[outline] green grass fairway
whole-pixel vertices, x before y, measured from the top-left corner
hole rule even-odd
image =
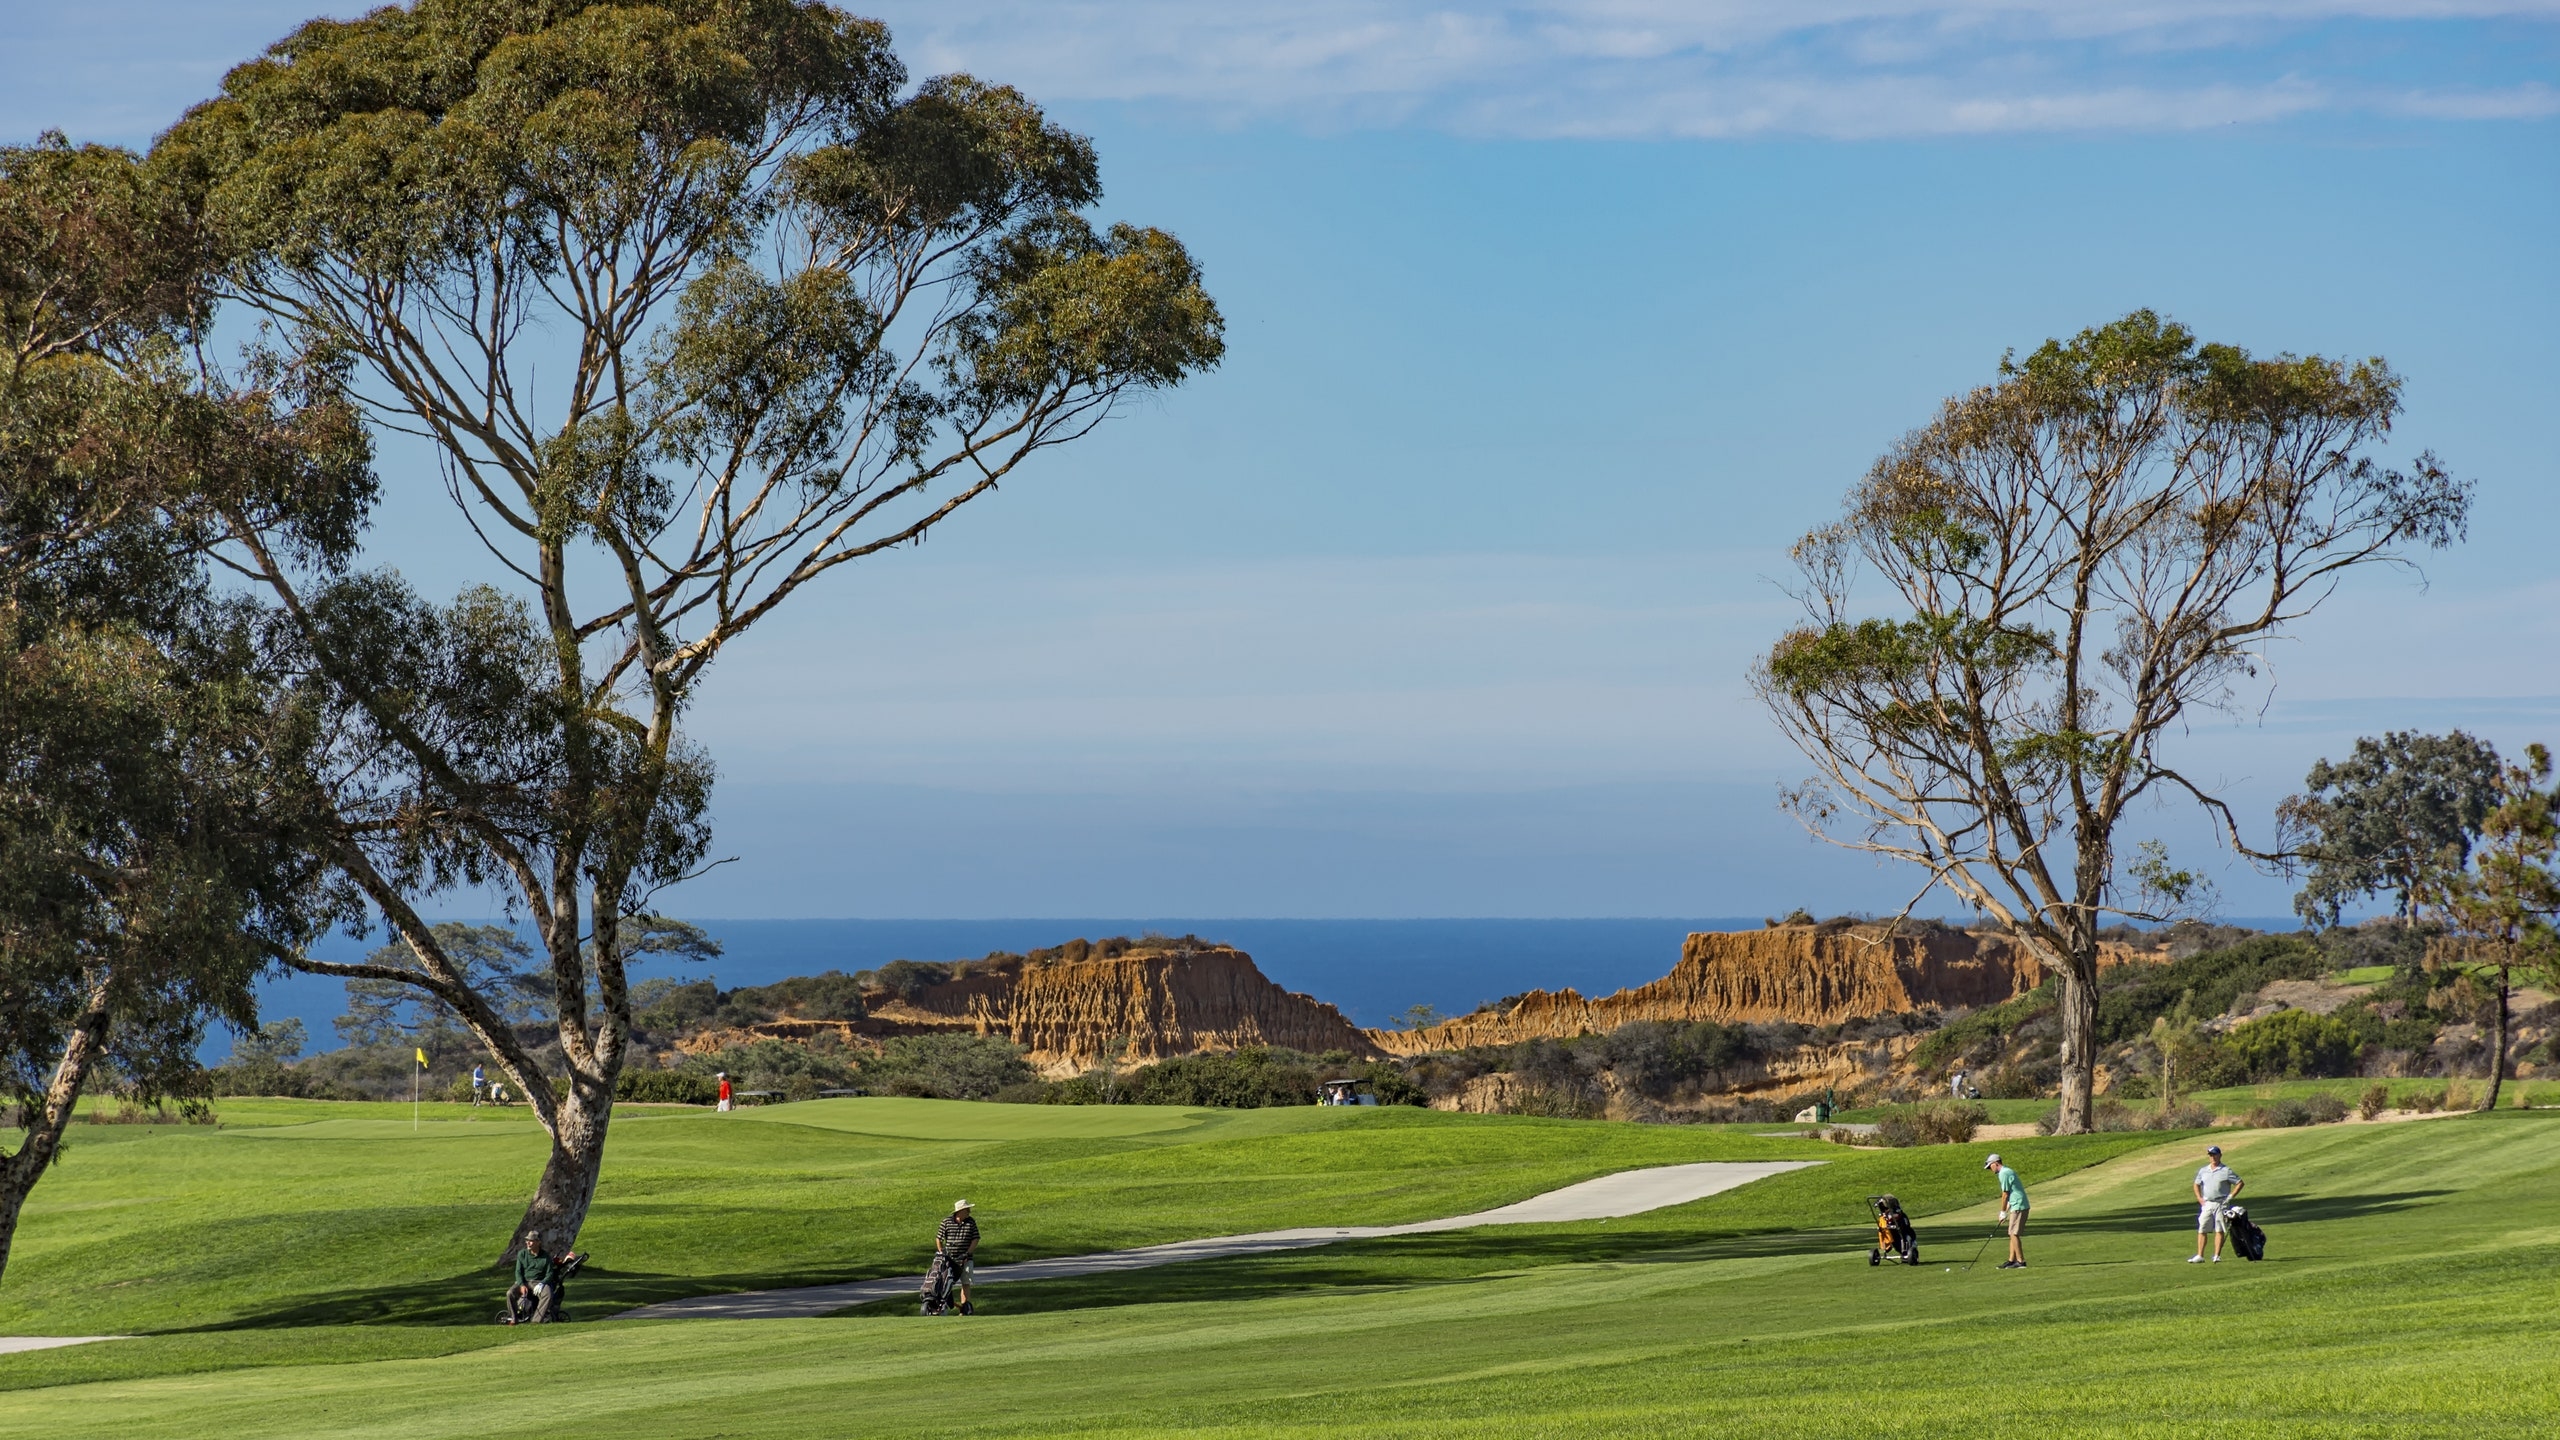
[[[2541,1321],[2560,1282],[2560,1115],[2504,1113],[2384,1126],[2337,1126],[2221,1135],[2274,1242],[2268,1264],[2189,1265],[2196,1137],[2105,1136],[2007,1143],[2035,1190],[2027,1272],[1954,1272],[1991,1213],[1975,1147],[1860,1153],[1666,1212],[1589,1225],[1490,1229],[1045,1285],[990,1288],[980,1317],[585,1324],[540,1332],[407,1326],[173,1334],[0,1360],[0,1382],[21,1387],[0,1410],[0,1437],[387,1436],[778,1437],[919,1434],[1118,1436],[1990,1436],[2545,1436],[2560,1400],[2560,1344]],[[1229,1169],[1225,1148],[1331,1140],[1348,1159],[1377,1131],[1263,1111],[1230,1140],[1090,1139],[1125,1162]],[[1868,1267],[1863,1232],[1836,1212],[1886,1181],[1926,1207],[1923,1268]],[[1421,1119],[1406,1137],[1503,1149],[1542,1132]],[[1559,1124],[1596,1151],[1636,1127]]]
[[[724,1116],[693,1108],[620,1113],[583,1247],[597,1257],[576,1291],[581,1310],[595,1314],[676,1296],[912,1273],[928,1260],[932,1227],[961,1195],[978,1204],[991,1262],[1307,1224],[1396,1222],[1467,1213],[1624,1168],[1707,1159],[1834,1158],[1838,1148],[1713,1130],[1451,1115],[1401,1108],[1299,1108],[1257,1111],[1012,1106],[898,1099],[853,1099],[757,1108]],[[547,1153],[541,1132],[515,1115],[433,1106],[414,1132],[405,1106],[225,1101],[224,1126],[75,1126],[66,1157],[32,1196],[0,1294],[0,1334],[87,1334],[253,1327],[476,1323],[495,1311],[497,1256]]]

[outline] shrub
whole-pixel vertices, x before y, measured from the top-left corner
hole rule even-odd
[[[1651,1098],[1665,1099],[1750,1057],[1756,1046],[1747,1030],[1708,1022],[1688,1023],[1638,1021],[1591,1039],[1590,1058],[1616,1075],[1627,1087]]]
[[[2312,1113],[2303,1100],[2283,1099],[2252,1109],[2245,1118],[2245,1123],[2252,1128],[2293,1128],[2313,1124]]]
[[[2341,1021],[2298,1010],[2286,1010],[2233,1029],[2225,1042],[2254,1080],[2343,1075],[2352,1070],[2359,1045],[2353,1028]]]
[[[861,972],[854,977],[857,982],[881,989],[902,1000],[911,1000],[927,988],[947,982],[951,978],[952,968],[949,964],[898,959],[876,969]]]
[[[2342,1099],[2332,1094],[2320,1093],[2307,1098],[2304,1103],[2312,1124],[2338,1123],[2344,1121],[2350,1109]]]
[[[1907,1062],[1922,1073],[1943,1073],[1950,1065],[1999,1048],[2012,1032],[2055,1010],[2059,1003],[2057,983],[2051,980],[2015,1000],[1977,1010],[1945,1025],[1912,1051]]]
[[[2444,1092],[2433,1090],[2419,1090],[2407,1096],[2407,1107],[2417,1113],[2422,1114],[2433,1113],[2439,1109],[2444,1099]]]
[[[2214,1122],[2213,1112],[2207,1107],[2193,1100],[2176,1106],[2164,1113],[2155,1111],[2146,1128],[2157,1130],[2180,1130],[2210,1128]]]
[[[2442,1095],[2442,1108],[2449,1111],[2467,1110],[2473,1107],[2476,1102],[2469,1086],[2460,1080],[2449,1081]]]
[[[1833,1128],[1827,1132],[1824,1138],[1831,1143],[1847,1146],[1857,1144],[1865,1137],[1845,1128]]]
[[[713,1104],[717,1098],[717,1083],[708,1077],[679,1070],[644,1069],[625,1069],[617,1079],[615,1096],[619,1100],[647,1103]]]
[[[2242,994],[2274,980],[2309,978],[2325,973],[2332,961],[2310,940],[2290,935],[2260,935],[2160,966],[2124,966],[2114,972],[2123,978],[2101,994],[2098,1019],[2099,1039],[2109,1043],[2143,1037],[2155,1018],[2170,1011],[2186,995],[2191,1013],[2201,1016],[2222,1013]]]
[[[1037,1079],[1019,1047],[999,1037],[970,1034],[931,1034],[891,1038],[883,1043],[880,1054],[862,1061],[858,1074],[865,1086],[881,1093],[958,1100],[987,1100],[1005,1089]]]
[[[2390,1088],[2387,1082],[2377,1082],[2365,1090],[2357,1107],[2363,1119],[2370,1121],[2377,1119],[2390,1105]]]
[[[867,1016],[859,978],[831,969],[814,976],[792,977],[767,986],[742,988],[723,997],[728,1005],[740,1010],[759,1012],[765,1019],[786,1017],[814,1020],[859,1021]]]
[[[1991,1120],[1989,1110],[1981,1104],[1948,1099],[1927,1102],[1919,1107],[1915,1119],[1918,1130],[1929,1144],[1962,1144],[1971,1141],[1977,1130]]]
[[[1156,1062],[1124,1077],[1121,1083],[1135,1103],[1233,1108],[1259,1108],[1288,1105],[1313,1105],[1318,1097],[1318,1076],[1305,1058],[1286,1051],[1255,1047],[1230,1052],[1174,1057]]]
[[[1924,1143],[1924,1137],[1915,1115],[1908,1111],[1898,1109],[1886,1112],[1879,1120],[1873,1137],[1876,1144],[1897,1148],[1907,1148]]]

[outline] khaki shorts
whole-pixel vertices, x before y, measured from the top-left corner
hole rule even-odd
[[[2007,1212],[2007,1234],[2013,1237],[2019,1236],[2027,1219],[2028,1211],[2021,1209],[2014,1209]]]

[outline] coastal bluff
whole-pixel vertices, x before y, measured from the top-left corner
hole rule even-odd
[[[1635,1021],[1744,1023],[1782,1021],[1818,1026],[1929,1007],[1977,1007],[2011,1000],[2043,983],[2049,967],[2010,936],[1921,924],[1781,925],[1753,931],[1691,933],[1671,973],[1648,984],[1592,999],[1571,990],[1536,990],[1424,1028],[1406,1031],[1370,1030],[1369,1039],[1390,1054],[1408,1055],[1609,1031]],[[2136,952],[2112,944],[2101,954],[2102,965],[2135,959]]]
[[[1071,1075],[1093,1066],[1119,1046],[1118,1063],[1135,1065],[1191,1054],[1267,1045],[1312,1053],[1343,1051],[1367,1060],[1384,1052],[1333,1005],[1283,988],[1263,975],[1249,955],[1231,946],[1151,939],[995,957],[941,967],[944,977],[865,994],[869,1017],[859,1021],[781,1019],[739,1030],[707,1032],[682,1044],[708,1050],[749,1037],[806,1040],[827,1031],[845,1040],[953,1032],[1000,1036],[1021,1047],[1032,1064],[1051,1077]]]

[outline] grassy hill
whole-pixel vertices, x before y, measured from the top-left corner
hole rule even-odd
[[[1386,1220],[1475,1208],[1632,1163],[1793,1155],[1832,1161],[1672,1210],[1610,1222],[1431,1235],[1072,1281],[990,1288],[977,1318],[584,1324],[534,1333],[435,1323],[296,1325],[297,1315],[362,1314],[360,1276],[240,1242],[324,1224],[350,1235],[429,1234],[408,1213],[444,1205],[445,1226],[469,1231],[473,1188],[521,1182],[515,1136],[401,1138],[366,1115],[212,1134],[168,1131],[77,1151],[90,1191],[66,1185],[28,1228],[41,1259],[0,1286],[1,1332],[75,1328],[29,1321],[29,1291],[101,1328],[163,1330],[136,1340],[1,1359],[0,1435],[773,1436],[870,1434],[1647,1435],[2505,1435],[2543,1434],[2560,1392],[2560,1350],[2538,1321],[2560,1276],[2560,1222],[2546,1199],[2560,1175],[2560,1117],[2530,1113],[2222,1136],[2275,1243],[2266,1265],[2191,1266],[2187,1181],[2199,1140],[2136,1134],[2006,1143],[2038,1200],[2027,1271],[1959,1270],[1991,1218],[1977,1145],[1863,1154],[1712,1130],[1383,1112],[1078,1112],[1081,1135],[1045,1129],[1035,1110],[868,1101],[631,1124],[589,1239],[617,1273],[581,1298],[669,1293],[734,1275],[819,1279],[913,1268],[922,1227],[958,1180],[983,1205],[997,1259],[1310,1220]],[[1862,1195],[1888,1187],[1923,1211],[1923,1269],[1868,1268]],[[466,1266],[380,1314],[429,1321],[491,1288]],[[113,1204],[97,1174],[115,1165],[131,1197],[144,1177],[166,1185],[157,1200]],[[374,1264],[417,1274],[442,1264],[372,1239]],[[201,1242],[172,1233],[170,1219],[198,1205],[217,1218]],[[145,1251],[138,1273],[99,1268],[122,1247]],[[260,1260],[280,1271],[238,1294]],[[795,1253],[840,1230],[825,1256]]]

